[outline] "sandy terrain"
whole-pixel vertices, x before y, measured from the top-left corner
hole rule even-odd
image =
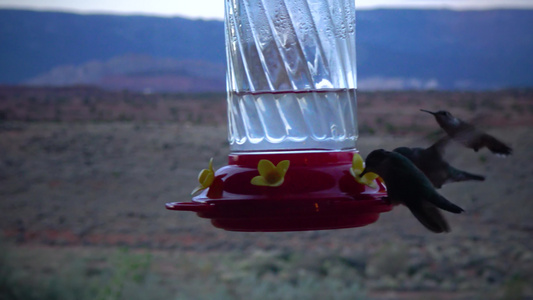
[[[497,157],[485,150],[476,153],[456,145],[450,148],[448,157],[451,164],[472,172],[486,175],[486,182],[460,183],[444,187],[440,192],[467,211],[463,215],[445,214],[452,227],[452,233],[438,235],[427,231],[401,206],[381,216],[377,222],[367,227],[341,230],[275,233],[248,233],[224,231],[211,226],[208,220],[198,218],[194,213],[167,211],[164,207],[165,202],[190,201],[190,193],[197,183],[197,174],[213,156],[215,169],[225,165],[229,151],[226,140],[226,126],[220,122],[193,122],[185,120],[139,120],[135,118],[120,121],[84,120],[74,122],[26,121],[15,120],[6,112],[0,126],[0,225],[6,248],[22,273],[42,281],[62,275],[60,269],[74,257],[83,261],[85,275],[88,268],[112,270],[117,247],[124,246],[137,253],[151,254],[150,275],[158,280],[128,289],[117,299],[140,289],[153,296],[163,292],[160,298],[189,299],[243,299],[247,295],[283,282],[286,295],[300,295],[298,288],[314,291],[310,286],[338,292],[338,299],[384,299],[439,299],[516,299],[531,299],[533,291],[527,282],[533,282],[533,208],[531,179],[533,175],[533,98],[519,94],[466,94],[473,99],[436,93],[421,104],[422,96],[414,93],[360,95],[359,108],[361,131],[358,148],[363,156],[377,148],[392,149],[399,146],[427,146],[432,142],[425,137],[438,129],[431,117],[417,111],[422,107],[430,109],[445,107],[462,117],[478,120],[482,127],[512,146],[515,152],[508,158]],[[256,290],[247,290],[249,274],[254,276]],[[317,290],[301,299],[320,299]],[[276,299],[273,293],[271,298],[255,295],[256,299]],[[448,96],[453,107],[448,107],[444,96]],[[332,286],[322,286],[330,278]],[[330,288],[339,283],[342,288]]]

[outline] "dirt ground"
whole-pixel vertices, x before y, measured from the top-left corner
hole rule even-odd
[[[225,231],[212,227],[208,220],[199,218],[194,213],[169,211],[164,208],[166,202],[191,201],[190,193],[197,184],[197,174],[213,156],[215,169],[226,165],[228,152],[226,124],[177,120],[79,120],[75,121],[17,120],[4,111],[4,120],[0,122],[0,229],[14,269],[41,282],[56,277],[73,261],[83,261],[83,278],[93,270],[116,270],[117,249],[130,249],[129,257],[149,253],[151,258],[148,274],[158,279],[151,284],[122,289],[118,299],[140,290],[152,296],[165,290],[160,299],[249,299],[285,299],[272,291],[284,291],[282,295],[301,295],[300,299],[319,299],[320,291],[312,289],[335,290],[339,299],[533,299],[533,217],[533,184],[533,99],[510,93],[484,93],[461,95],[435,94],[426,102],[420,101],[423,96],[411,93],[361,95],[359,106],[361,134],[357,146],[363,156],[378,148],[392,149],[399,146],[428,146],[432,142],[427,136],[438,129],[431,116],[418,112],[419,108],[436,109],[444,107],[462,117],[478,120],[478,124],[513,147],[513,154],[505,158],[495,156],[485,149],[476,153],[457,145],[451,145],[447,158],[452,165],[486,176],[485,182],[468,182],[449,185],[440,190],[442,194],[465,209],[466,213],[458,215],[445,214],[453,230],[447,234],[433,234],[420,225],[404,206],[382,215],[376,223],[366,227],[337,230],[273,233],[250,233]],[[271,290],[271,298],[260,292],[260,288]],[[314,294],[299,294],[298,287]],[[259,288],[253,290],[244,289],[251,284]],[[253,275],[256,280],[250,283],[247,278]],[[446,95],[453,105],[446,106]]]

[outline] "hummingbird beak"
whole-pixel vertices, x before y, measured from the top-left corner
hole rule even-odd
[[[420,109],[420,111],[428,113],[434,115],[437,113],[429,111],[428,110]]]
[[[367,172],[368,174],[368,171],[366,167],[362,172],[363,173],[359,174],[359,177],[363,177]]]

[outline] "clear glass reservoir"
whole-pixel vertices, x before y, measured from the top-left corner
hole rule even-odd
[[[335,0],[226,0],[225,26],[226,36],[229,139],[231,152],[253,152],[319,150],[324,151],[353,150],[358,136],[356,109],[355,1]]]

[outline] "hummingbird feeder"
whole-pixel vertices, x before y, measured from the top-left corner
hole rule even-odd
[[[196,212],[199,217],[211,219],[212,224],[219,228],[235,231],[289,231],[334,229],[364,226],[376,222],[380,213],[392,210],[392,206],[382,199],[387,195],[385,186],[373,172],[360,178],[364,162],[354,146],[358,137],[356,114],[355,6],[354,0],[225,0],[225,33],[227,61],[228,120],[230,151],[228,165],[214,171],[211,163],[199,176],[200,185],[195,191],[191,202],[166,203],[167,209]]]

